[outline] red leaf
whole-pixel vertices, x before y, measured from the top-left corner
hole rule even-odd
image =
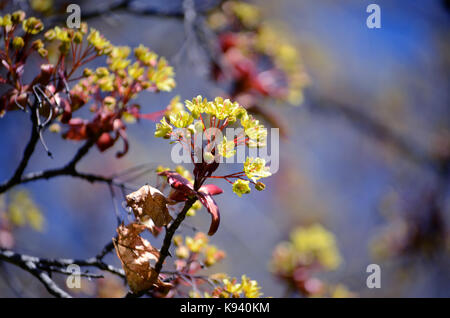
[[[211,215],[212,218],[210,228],[208,234],[210,236],[214,234],[217,230],[219,226],[220,220],[220,216],[219,209],[216,203],[212,197],[211,195],[201,192],[197,192],[197,196],[200,201],[205,207]]]
[[[182,202],[187,200],[187,196],[182,192],[178,191],[174,189],[173,189],[168,196],[169,200],[177,202]]]
[[[192,183],[186,179],[176,172],[172,171],[164,171],[157,174],[161,176],[166,176],[169,184],[176,190],[181,192],[187,196],[194,195],[195,195],[195,191],[194,191]]]
[[[202,192],[209,195],[217,195],[223,193],[223,190],[219,187],[213,184],[209,184],[205,185],[204,184],[201,188],[200,186],[199,192]]]
[[[212,197],[212,195],[222,194],[223,190],[217,186],[211,184],[202,186],[199,191],[195,191],[193,186],[191,182],[184,178],[179,174],[173,171],[164,171],[157,174],[159,175],[167,177],[168,182],[175,191],[169,196],[169,199],[177,201],[185,201],[188,196],[195,195],[205,207],[211,215],[212,219],[211,224],[208,235],[213,235],[217,230],[219,226],[220,220],[220,216],[219,209],[216,203]]]

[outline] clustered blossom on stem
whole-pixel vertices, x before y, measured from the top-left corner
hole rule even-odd
[[[207,267],[213,266],[219,261],[223,259],[226,255],[224,251],[218,249],[216,246],[209,244],[209,239],[203,232],[197,232],[194,237],[186,236],[184,243],[182,237],[179,235],[175,236],[173,240],[177,248],[175,253],[179,260],[176,264],[177,268],[180,268],[188,266],[191,268],[201,268],[203,265]],[[192,264],[195,260],[196,264]]]
[[[243,274],[241,282],[234,278],[229,278],[225,273],[217,273],[206,276],[199,275],[199,271],[205,267],[210,268],[225,258],[226,253],[210,243],[208,238],[203,232],[197,232],[194,237],[187,236],[183,239],[182,235],[177,235],[172,239],[176,247],[175,252],[176,261],[174,261],[175,271],[167,271],[160,276],[170,281],[171,288],[165,295],[159,292],[152,295],[158,297],[172,297],[177,295],[184,296],[183,286],[193,288],[186,294],[190,297],[221,298],[235,298],[239,297],[252,298],[261,297],[260,287],[256,280],[251,280]]]
[[[169,293],[164,297],[171,297],[181,293],[183,291],[178,287],[185,286],[189,287],[194,286],[197,291],[202,287],[206,287],[211,282],[211,278],[207,276],[197,276],[200,270],[206,267],[208,268],[213,266],[225,258],[226,256],[225,252],[221,250],[214,245],[210,244],[207,235],[201,232],[197,232],[194,237],[186,236],[183,241],[182,235],[177,235],[172,239],[176,247],[175,253],[176,259],[174,262],[175,269],[171,283],[173,287]],[[162,274],[166,277],[170,277],[170,274]],[[213,278],[218,275],[212,275]]]
[[[229,278],[228,276],[219,274],[212,277],[220,284],[214,288],[211,292],[204,292],[203,294],[195,290],[190,293],[190,296],[194,298],[258,298],[262,296],[261,288],[256,280],[252,280],[245,275],[242,275],[240,283],[236,278]]]
[[[276,25],[269,25],[258,7],[249,3],[234,1],[225,1],[218,9],[213,11],[209,16],[208,22],[218,35],[222,57],[215,66],[213,76],[216,80],[228,82],[232,88],[230,95],[233,99],[240,101],[245,100],[248,107],[256,105],[261,98],[268,97],[278,100],[287,101],[292,104],[296,105],[301,103],[303,99],[303,89],[309,81],[303,67],[301,59],[295,46],[287,39],[285,30],[277,30]]]
[[[188,180],[175,171],[162,171],[158,173],[166,177],[173,190],[169,198],[178,202],[186,201],[190,197],[197,197],[213,217],[209,234],[214,234],[218,227],[220,219],[219,210],[211,196],[222,193],[221,189],[213,185],[204,185],[205,181],[210,178],[223,179],[232,185],[233,191],[239,196],[250,192],[250,184],[260,191],[266,187],[260,180],[271,175],[264,159],[257,157],[247,157],[243,166],[243,170],[228,175],[214,175],[220,164],[221,158],[229,158],[235,155],[237,147],[262,147],[266,146],[267,131],[262,124],[246,111],[246,109],[235,102],[218,97],[211,101],[198,96],[191,101],[185,101],[185,107],[180,103],[173,104],[156,127],[155,137],[169,138],[182,145],[187,151],[194,166],[193,175],[193,180]],[[222,133],[228,127],[240,127],[239,131],[232,140],[228,140]],[[198,145],[198,135],[202,141]]]
[[[85,59],[89,60],[91,55],[107,55],[107,66],[92,70],[88,68],[84,69],[83,77],[71,90],[72,103],[71,108],[75,110],[92,100],[93,100],[90,110],[95,114],[93,120],[89,121],[79,118],[73,118],[67,117],[70,128],[64,137],[76,140],[86,139],[93,135],[98,137],[97,145],[102,152],[113,145],[121,137],[125,143],[125,149],[117,155],[120,156],[124,155],[128,147],[124,121],[133,121],[140,118],[140,106],[131,101],[143,90],[152,92],[163,91],[169,91],[175,86],[173,69],[168,65],[166,60],[142,45],[134,49],[134,63],[130,57],[131,48],[127,46],[112,46],[96,29],[92,29],[86,39],[88,43],[84,53],[79,52],[81,61]],[[58,41],[58,33],[66,31],[55,28],[49,37],[52,41],[54,32]],[[76,53],[80,49],[76,44],[72,51]]]
[[[324,271],[329,271],[337,269],[341,263],[341,258],[334,235],[319,224],[315,224],[308,226],[302,226],[295,229],[291,232],[290,241],[282,242],[275,247],[270,266],[273,273],[285,282],[290,290],[296,291],[305,296],[315,297],[319,296],[350,297],[354,296],[345,286],[340,284],[336,286],[327,285],[323,282],[314,276],[317,272]]]
[[[0,35],[4,37],[4,50],[0,50],[1,67],[5,68],[7,72],[6,77],[0,76],[0,83],[10,87],[0,99],[0,116],[9,111],[19,109],[27,109],[31,103],[30,97],[35,96],[40,105],[40,115],[48,117],[47,123],[55,120],[68,126],[68,130],[62,134],[64,138],[72,140],[93,140],[101,152],[110,149],[119,138],[124,141],[124,149],[116,154],[119,158],[128,151],[126,124],[145,117],[149,114],[141,114],[140,106],[132,101],[142,91],[156,92],[172,90],[175,86],[174,71],[165,58],[158,55],[143,45],[136,47],[133,51],[127,46],[114,46],[96,29],[88,27],[86,23],[82,23],[80,29],[70,29],[57,26],[46,31],[42,39],[32,39],[45,30],[42,21],[34,17],[27,18],[22,10],[0,17],[0,25],[3,29]],[[36,53],[42,60],[39,73],[28,83],[24,83],[23,74],[27,60],[32,53]],[[100,57],[106,58],[106,65],[92,70],[88,68],[80,69],[88,63]],[[90,119],[73,116],[75,112],[88,104],[94,116]],[[53,123],[50,131],[59,132],[60,128],[57,123]],[[79,82],[70,90],[69,83],[77,80]]]

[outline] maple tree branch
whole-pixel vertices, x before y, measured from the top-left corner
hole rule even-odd
[[[175,10],[173,9],[169,10],[161,8],[153,8],[150,6],[140,7],[138,8],[132,5],[132,0],[121,0],[109,5],[102,6],[91,10],[87,12],[82,12],[82,18],[84,21],[104,16],[110,13],[120,11],[136,15],[147,16],[171,18],[183,18],[183,10]],[[50,25],[54,25],[66,21],[66,15],[60,15],[62,16],[57,16],[51,19]]]
[[[148,16],[168,17],[183,18],[183,12],[178,10],[164,10],[160,7],[159,9],[150,7],[149,6],[141,8],[134,8],[131,4],[132,0],[123,0],[109,7],[101,8],[94,10],[83,15],[83,19],[90,19],[98,17],[106,14],[110,12],[122,10],[128,13],[139,15]]]
[[[106,182],[112,182],[112,180],[104,177],[95,175],[78,173],[75,169],[76,165],[88,152],[95,143],[95,139],[90,139],[81,147],[79,149],[73,158],[63,167],[55,169],[51,169],[38,172],[34,172],[23,176],[23,172],[25,169],[34,150],[39,137],[35,124],[33,122],[32,135],[24,153],[23,157],[13,177],[9,180],[0,186],[0,193],[4,193],[16,185],[40,179],[48,179],[55,176],[66,175],[81,178],[91,182],[97,181]]]
[[[1,249],[0,247],[0,260],[5,261],[20,267],[34,276],[43,284],[49,293],[56,297],[61,298],[70,298],[71,296],[66,292],[56,285],[56,284],[44,270],[38,268],[39,259],[31,256],[19,254],[9,250]]]
[[[192,280],[195,279],[203,280],[213,287],[215,287],[217,286],[211,278],[207,276],[203,275],[193,275],[191,274],[178,271],[161,271],[161,273],[175,276],[182,277],[186,277]]]
[[[185,17],[185,13],[182,6],[165,9],[162,5],[158,7],[152,7],[148,5],[140,7],[133,6],[131,0],[121,0],[111,5],[100,8],[95,9],[86,13],[82,13],[82,19],[86,20],[99,17],[114,11],[123,11],[132,14],[144,16],[160,17],[181,19]],[[202,9],[201,7],[195,9],[203,13],[216,7],[221,4],[224,0],[218,0],[214,1],[205,1],[205,4]],[[199,5],[199,2],[195,3]]]
[[[103,259],[106,255],[114,249],[112,242],[107,244],[97,256],[83,260],[71,259],[47,259],[18,253],[8,249],[0,248],[0,260],[19,267],[36,277],[45,287],[49,293],[56,297],[63,298],[71,297],[68,293],[61,289],[51,278],[51,273],[58,273],[66,275],[71,275],[75,273],[67,270],[67,267],[74,264],[83,267],[94,267],[103,271],[107,271],[124,279],[125,275],[123,269],[117,268],[104,262]],[[104,276],[85,272],[79,274],[80,277],[96,278],[101,278]]]
[[[0,193],[4,192],[16,184],[19,183],[24,171],[27,166],[30,159],[35,149],[35,147],[39,139],[39,135],[37,127],[37,116],[35,111],[31,111],[30,118],[31,118],[32,126],[30,138],[25,149],[21,160],[12,177],[6,182],[0,186]]]
[[[112,241],[108,243],[96,257],[97,259],[101,260],[108,254],[113,251],[115,247],[114,246],[113,241]]]
[[[166,257],[169,255],[169,249],[171,245],[173,236],[178,228],[185,218],[187,212],[197,200],[197,198],[189,198],[186,202],[181,212],[177,216],[175,220],[167,227],[164,239],[163,244],[160,251],[160,256],[155,266],[155,272],[159,275]]]
[[[95,143],[95,139],[89,139],[77,152],[73,158],[67,164],[62,167],[58,168],[32,172],[22,175],[23,171],[19,174],[19,177],[14,177],[3,184],[0,185],[0,194],[5,192],[17,185],[43,179],[48,179],[59,176],[68,176],[78,178],[93,183],[98,182],[116,186],[122,188],[126,187],[125,182],[117,182],[115,176],[106,176],[89,173],[77,172],[76,167],[77,163],[85,156]],[[26,163],[28,163],[30,155],[29,157],[27,154]]]

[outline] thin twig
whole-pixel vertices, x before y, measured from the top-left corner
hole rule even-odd
[[[1,249],[0,247],[0,260],[8,262],[20,267],[34,276],[43,284],[49,293],[56,297],[61,298],[72,298],[69,294],[56,285],[56,283],[50,278],[48,274],[37,266],[40,260],[38,258],[26,255],[19,254],[9,250]]]
[[[73,264],[86,267],[94,267],[111,273],[123,278],[125,277],[124,271],[106,263],[101,259],[114,249],[112,242],[107,244],[97,256],[87,259],[47,259],[18,253],[11,250],[0,248],[0,260],[4,261],[17,266],[27,271],[40,280],[51,294],[57,297],[69,297],[71,296],[57,286],[55,282],[50,277],[48,273],[58,273],[67,275],[74,274],[66,270],[68,266]],[[84,272],[78,274],[82,277],[95,278],[100,278],[104,276],[102,275]]]
[[[31,111],[33,125],[30,140],[26,148],[22,159],[12,178],[0,186],[0,193],[3,193],[16,185],[39,179],[48,178],[60,175],[65,175],[83,178],[89,181],[97,181],[110,182],[110,179],[106,180],[106,178],[92,175],[83,175],[76,172],[75,168],[77,163],[87,154],[89,150],[95,143],[95,139],[89,139],[77,152],[71,161],[61,168],[57,169],[53,169],[31,173],[22,177],[23,173],[34,150],[39,136],[37,128],[37,121],[35,113]]]
[[[37,117],[35,112],[31,110],[30,114],[32,125],[30,138],[27,145],[25,149],[21,160],[13,175],[7,182],[0,186],[0,193],[4,192],[16,184],[20,183],[21,178],[25,169],[26,168],[31,157],[35,149],[35,147],[39,139],[39,135],[37,125]]]

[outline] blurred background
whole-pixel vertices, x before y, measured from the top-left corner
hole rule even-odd
[[[280,145],[280,170],[266,181],[266,190],[253,192],[239,199],[225,182],[215,182],[226,191],[216,199],[221,211],[221,226],[210,242],[227,252],[227,258],[208,271],[225,272],[234,278],[245,274],[258,281],[266,297],[303,296],[274,275],[270,265],[274,250],[280,242],[288,240],[292,230],[318,223],[333,234],[340,257],[339,266],[331,270],[319,270],[313,275],[328,284],[343,286],[354,295],[361,297],[450,297],[450,200],[450,99],[449,92],[450,58],[450,14],[448,1],[405,1],[260,0],[252,2],[261,10],[264,20],[278,26],[298,50],[307,79],[303,88],[303,101],[299,106],[265,97],[263,108],[271,111],[263,120],[277,119],[276,124],[287,132]],[[95,255],[115,234],[116,220],[109,190],[106,186],[63,177],[26,184],[13,190],[27,190],[44,218],[36,227],[16,226],[13,232],[15,250],[40,257],[86,258]],[[137,46],[141,43],[168,59],[175,69],[177,86],[171,93],[141,94],[137,100],[146,112],[163,110],[175,95],[188,100],[199,94],[212,99],[225,89],[208,75],[208,54],[186,43],[186,26],[183,22],[183,1],[132,1],[133,10],[112,10],[86,20],[115,45]],[[137,187],[155,182],[153,170],[160,164],[170,167],[170,146],[166,140],[153,138],[156,123],[143,120],[127,127],[131,150],[119,160],[114,155],[121,145],[102,153],[94,148],[78,167],[80,171],[109,174],[140,164],[147,164],[149,172],[131,181]],[[0,120],[0,181],[10,177],[22,155],[29,132],[29,119],[21,112],[10,112]],[[0,297],[24,296],[47,297],[47,293],[37,280],[11,265],[0,264]],[[71,158],[79,146],[76,142],[63,140],[60,135],[46,132],[46,140],[55,157],[49,159],[39,144],[26,171],[35,171],[62,165]],[[381,267],[381,289],[368,289],[366,267],[373,262]],[[372,2],[381,7],[381,29],[368,29],[366,8]],[[211,218],[203,208],[185,223],[206,232]],[[113,6],[115,1],[78,1],[82,14]],[[199,14],[207,15],[221,5],[221,1],[195,0],[195,7]],[[182,17],[136,14],[143,8],[164,12],[178,12]],[[53,0],[53,10],[42,13],[52,19],[67,2]],[[95,296],[94,282],[83,281],[84,287],[80,295]],[[113,264],[121,266],[115,254],[106,259]],[[190,227],[182,227],[180,233],[194,235]],[[28,6],[28,1],[12,1],[14,6]],[[162,236],[151,241],[160,247]]]

